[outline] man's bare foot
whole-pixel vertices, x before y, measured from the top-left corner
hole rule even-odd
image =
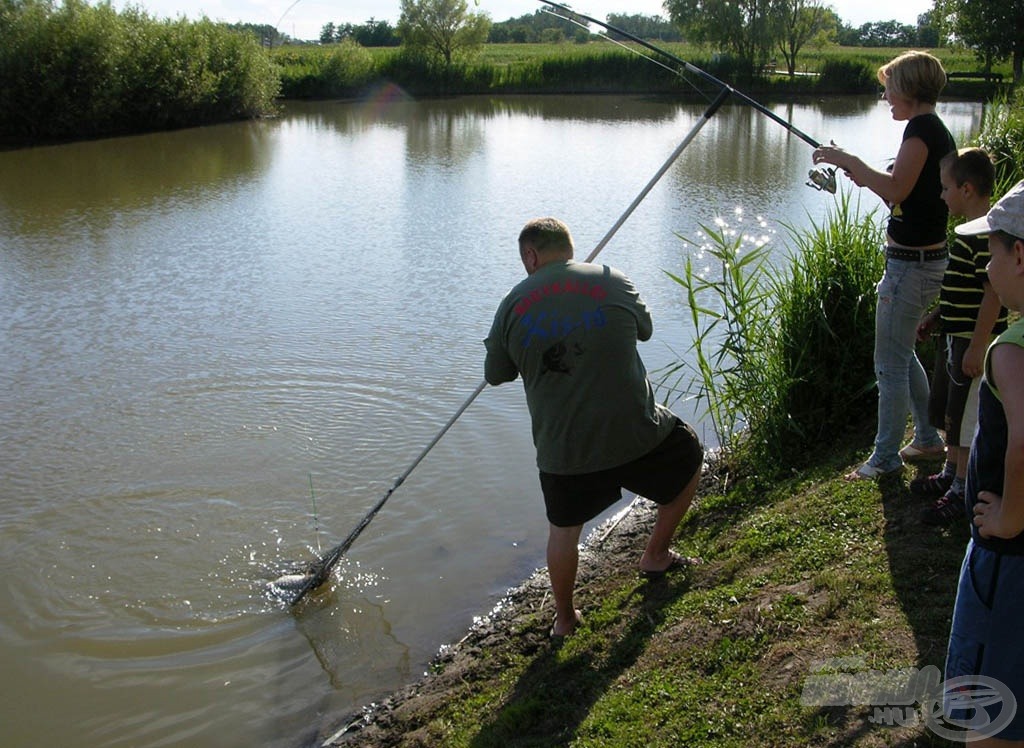
[[[582,622],[581,612],[577,609],[573,611],[575,615],[574,619],[566,622],[560,622],[557,617],[550,632],[551,638],[564,638],[572,635],[576,629]]]

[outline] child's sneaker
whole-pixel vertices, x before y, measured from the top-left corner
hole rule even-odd
[[[954,480],[954,476],[943,473],[938,473],[927,476],[915,478],[910,481],[909,488],[911,494],[923,499],[935,499],[944,495],[950,488]]]
[[[925,524],[936,526],[949,525],[965,516],[965,503],[964,496],[950,490],[921,512],[921,521]]]

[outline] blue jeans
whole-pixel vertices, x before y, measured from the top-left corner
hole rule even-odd
[[[924,312],[937,297],[947,263],[943,261],[910,261],[887,259],[885,272],[877,287],[874,363],[878,386],[878,423],[874,450],[867,464],[885,471],[897,469],[903,465],[899,452],[905,432],[908,413],[913,417],[915,444],[923,447],[942,446],[942,436],[928,421],[929,384],[927,376],[915,352],[916,328]]]

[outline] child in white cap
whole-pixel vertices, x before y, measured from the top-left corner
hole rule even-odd
[[[1024,746],[1024,526],[1024,319],[1019,319],[994,341],[986,355],[984,376],[979,393],[978,428],[971,448],[966,485],[965,507],[971,522],[971,534],[961,571],[946,662],[945,716],[972,727],[966,741],[987,739],[986,746]],[[988,235],[991,257],[988,267],[989,280],[1005,307],[1024,312],[1024,180],[1003,196],[985,215],[955,228],[957,234],[964,236]]]

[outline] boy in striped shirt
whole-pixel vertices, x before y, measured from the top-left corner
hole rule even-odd
[[[1007,315],[989,281],[986,270],[990,256],[986,237],[958,236],[950,249],[949,262],[943,278],[938,307],[923,319],[918,328],[918,339],[923,341],[938,323],[942,334],[931,384],[929,413],[932,426],[944,429],[947,449],[943,472],[912,480],[910,492],[934,502],[922,511],[921,521],[934,525],[948,524],[963,516],[965,479],[971,443],[977,422],[978,392],[986,350],[993,337],[1006,329]],[[940,163],[941,195],[952,215],[972,220],[987,215],[994,183],[994,166],[988,154],[980,148],[967,148],[949,153]]]

